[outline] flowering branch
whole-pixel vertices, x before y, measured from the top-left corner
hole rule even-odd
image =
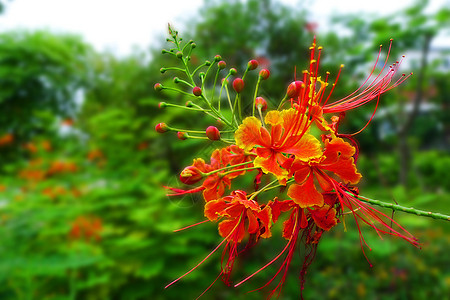
[[[362,201],[375,205],[391,209],[395,211],[400,211],[411,214],[415,214],[419,216],[428,217],[435,219],[439,219],[447,221],[450,221],[450,216],[439,213],[435,213],[428,211],[419,210],[412,207],[407,207],[396,204],[391,203],[387,203],[379,200],[370,199],[366,197],[360,196],[356,196],[356,198]],[[349,195],[354,197],[354,195],[349,193],[348,192]]]
[[[205,201],[204,216],[210,221],[218,223],[218,232],[224,239],[210,254],[195,267],[168,285],[172,284],[190,273],[223,245],[220,277],[228,286],[236,257],[263,238],[271,238],[271,229],[279,219],[284,219],[282,235],[288,241],[282,252],[252,275],[235,285],[236,287],[280,258],[285,257],[278,271],[261,289],[269,285],[281,274],[280,282],[269,294],[269,298],[281,290],[298,243],[302,243],[305,249],[303,265],[300,274],[300,296],[304,287],[306,270],[315,257],[317,246],[323,234],[338,224],[345,215],[349,214],[355,219],[364,256],[364,246],[368,247],[361,230],[361,223],[367,224],[380,235],[385,234],[399,237],[415,246],[419,245],[418,240],[398,223],[387,215],[376,209],[372,205],[432,218],[450,221],[450,216],[416,209],[359,196],[356,187],[362,177],[356,166],[359,150],[354,135],[339,133],[339,125],[346,112],[372,101],[379,105],[382,94],[404,82],[410,75],[403,74],[395,79],[402,60],[391,65],[387,64],[392,44],[391,40],[384,65],[379,73],[375,72],[381,53],[381,48],[373,68],[366,79],[356,91],[341,99],[330,101],[343,66],[340,67],[331,89],[326,93],[330,72],[324,78],[318,74],[322,47],[317,47],[315,38],[310,49],[309,69],[302,71],[301,79],[289,84],[276,109],[269,110],[266,101],[258,95],[260,84],[270,76],[268,69],[260,69],[251,100],[244,92],[247,76],[259,66],[257,60],[250,60],[242,76],[233,78],[232,88],[228,89],[228,77],[237,75],[237,69],[231,68],[219,82],[220,74],[227,66],[220,55],[214,56],[214,64],[207,61],[190,72],[190,54],[195,45],[192,41],[183,47],[177,32],[168,27],[172,37],[169,41],[176,44],[176,48],[166,51],[182,61],[183,69],[172,67],[161,70],[183,71],[188,81],[175,77],[174,83],[191,89],[193,94],[156,83],[155,88],[158,92],[164,89],[176,91],[183,96],[202,101],[198,105],[188,101],[185,106],[160,102],[160,108],[168,107],[183,108],[207,114],[227,127],[223,131],[212,125],[203,130],[195,130],[174,128],[164,123],[157,124],[155,130],[160,133],[176,131],[179,139],[184,140],[192,138],[222,142],[222,147],[214,150],[208,163],[202,158],[197,158],[180,173],[180,181],[186,185],[195,185],[190,189],[167,188],[173,192],[170,196],[179,196],[201,192]],[[245,182],[254,182],[238,190],[234,189],[234,179],[247,177]],[[288,197],[282,201],[266,191],[280,189],[280,197]],[[372,120],[375,110],[366,125],[359,132],[363,131]],[[228,102],[229,108],[220,105],[222,100]],[[220,81],[218,97],[214,96]],[[207,67],[206,72],[199,72],[202,67]],[[186,57],[184,52],[188,47],[190,51]],[[193,76],[198,72],[200,82]],[[268,178],[270,183],[260,187]],[[209,80],[208,74],[216,74]],[[234,102],[230,95],[234,90]],[[287,218],[279,218],[283,214],[287,214]]]

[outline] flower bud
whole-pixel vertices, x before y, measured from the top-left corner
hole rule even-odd
[[[249,70],[253,70],[257,68],[258,66],[258,61],[253,59],[254,60],[250,60],[248,63],[247,69]]]
[[[265,111],[267,108],[267,104],[266,100],[261,97],[257,97],[255,100],[255,106],[256,108],[262,110],[260,111]]]
[[[222,70],[223,69],[226,67],[226,62],[222,60],[218,62],[218,68]]]
[[[165,68],[161,68],[160,71],[162,74],[166,72],[167,69]]]
[[[235,68],[231,68],[229,72],[229,74],[234,76],[235,75],[237,74],[237,70]]]
[[[173,80],[174,83],[177,84],[181,81],[180,80],[178,77],[174,77]]]
[[[180,181],[188,185],[194,184],[201,180],[203,178],[203,174],[197,167],[191,166],[187,166],[180,174]]]
[[[205,62],[205,66],[210,66],[211,64],[211,62],[207,60]]]
[[[199,78],[203,79],[206,75],[205,72],[200,72],[199,74]]]
[[[233,87],[236,92],[239,93],[243,90],[244,86],[244,81],[240,78],[236,78],[233,82]]]
[[[221,61],[222,59],[223,58],[219,55],[217,55],[214,57],[214,61],[217,62]]]
[[[202,91],[200,87],[197,86],[193,88],[193,94],[198,97],[199,96],[203,95],[202,94]]]
[[[158,107],[161,109],[165,109],[163,108],[167,107],[167,103],[165,102],[160,102],[158,105]]]
[[[293,81],[288,87],[287,92],[287,96],[290,98],[294,98],[299,96],[302,88],[304,87],[304,83],[301,81]]]
[[[183,55],[184,54],[180,51],[179,50],[176,54],[176,57],[181,59]]]
[[[196,48],[196,44],[194,43],[191,44],[192,49]]]
[[[224,84],[228,84],[228,79],[224,78],[222,78],[221,82],[222,86]]]
[[[163,90],[163,87],[161,83],[156,83],[154,86],[155,91],[159,92]]]
[[[177,132],[177,135],[178,139],[182,140],[186,140],[188,138],[188,134],[185,132]]]
[[[259,73],[259,77],[263,80],[264,80],[268,79],[270,75],[270,71],[266,69],[262,69]]]
[[[214,141],[219,140],[220,140],[220,133],[217,127],[213,126],[209,126],[206,130],[206,135],[209,139]]]
[[[155,130],[159,133],[164,133],[168,131],[169,131],[169,130],[168,126],[164,123],[159,123],[155,126]]]
[[[193,102],[191,101],[187,101],[185,104],[186,107],[193,107]]]

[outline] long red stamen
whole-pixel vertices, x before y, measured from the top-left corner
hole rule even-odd
[[[173,232],[177,232],[193,227],[204,223],[209,222],[209,220],[205,220],[200,222],[184,227],[173,231]]]
[[[386,92],[402,83],[408,77],[404,75],[399,79],[392,83],[392,79],[398,70],[402,60],[393,64],[384,76],[382,75],[387,65],[392,45],[392,39],[391,39],[385,61],[382,68],[376,77],[366,86],[373,74],[381,54],[381,46],[375,63],[369,75],[359,88],[349,95],[331,104],[326,105],[328,98],[323,107],[323,113],[331,113],[340,112],[356,108],[371,101],[376,97]]]

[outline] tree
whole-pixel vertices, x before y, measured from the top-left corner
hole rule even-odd
[[[87,45],[77,36],[63,35],[59,36],[45,32],[18,32],[12,31],[0,35],[0,109],[3,113],[0,117],[0,131],[13,133],[18,140],[26,140],[37,133],[48,131],[56,117],[64,118],[75,115],[77,95],[80,89],[86,86],[90,75],[89,58],[91,47]]]

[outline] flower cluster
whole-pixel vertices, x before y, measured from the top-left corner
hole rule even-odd
[[[183,73],[187,79],[174,78],[175,84],[182,84],[191,92],[157,83],[154,88],[158,91],[175,91],[194,99],[186,103],[184,109],[202,112],[223,124],[226,129],[221,130],[211,125],[204,131],[176,129],[164,123],[157,124],[155,130],[160,133],[177,131],[177,136],[182,140],[190,138],[207,139],[223,145],[212,153],[209,163],[198,157],[180,173],[181,183],[194,186],[190,189],[169,188],[171,197],[192,193],[202,193],[205,201],[204,214],[206,221],[218,222],[218,231],[223,240],[199,265],[223,246],[222,263],[220,276],[226,284],[238,286],[277,260],[284,259],[278,270],[264,287],[280,276],[279,284],[271,291],[270,296],[280,291],[296,248],[301,247],[304,252],[304,263],[300,273],[302,289],[307,268],[313,260],[317,246],[324,233],[343,221],[344,215],[351,215],[356,222],[363,251],[366,244],[360,230],[360,223],[367,224],[379,233],[397,236],[417,246],[417,240],[391,218],[371,206],[360,196],[356,186],[362,177],[355,164],[358,157],[358,145],[353,135],[341,134],[338,129],[345,112],[372,101],[378,103],[381,95],[400,84],[410,76],[403,74],[394,80],[401,62],[387,65],[391,44],[382,70],[375,72],[381,52],[381,47],[374,68],[360,88],[343,99],[332,101],[332,93],[336,85],[342,65],[331,88],[327,90],[329,73],[323,79],[318,73],[321,47],[317,47],[315,38],[311,46],[309,69],[304,71],[302,77],[288,85],[285,95],[275,109],[269,109],[269,105],[258,93],[261,82],[269,78],[270,72],[265,69],[260,70],[250,109],[245,110],[242,94],[245,87],[247,73],[258,68],[257,60],[250,60],[242,77],[237,77],[237,70],[233,68],[223,77],[220,89],[216,89],[218,78],[227,65],[220,56],[215,56],[216,74],[211,88],[207,89],[207,76],[213,69],[214,64],[208,61],[191,72],[189,63],[195,44],[191,41],[184,45],[175,30],[169,29],[174,48],[162,51],[182,61],[184,68],[162,68],[161,72],[173,70]],[[279,221],[283,222],[281,235],[287,240],[286,246],[270,261],[254,273],[237,283],[232,283],[230,276],[237,256],[260,240],[273,236],[272,227]],[[235,189],[232,184],[245,176],[250,176],[254,182],[253,186]],[[235,77],[232,83],[235,97],[232,102],[228,85],[230,75]],[[160,108],[184,106],[162,102]],[[195,267],[168,285],[169,286],[191,272]],[[205,67],[207,71],[196,74]],[[214,95],[219,90],[219,97]],[[273,191],[280,191],[274,196]]]

